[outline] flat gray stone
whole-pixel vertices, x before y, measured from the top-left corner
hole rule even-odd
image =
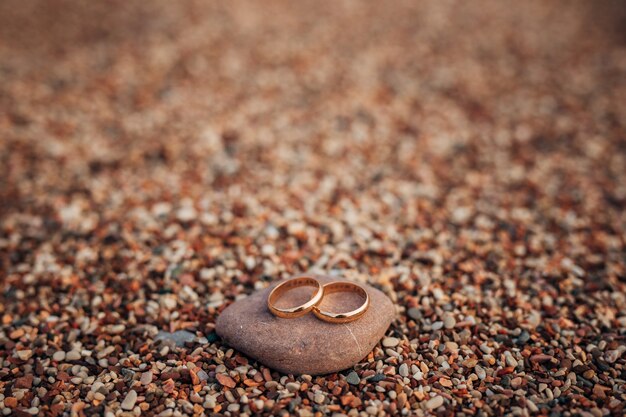
[[[376,344],[384,335],[395,316],[395,309],[390,299],[380,291],[370,286],[364,285],[370,297],[370,307],[362,317],[355,321],[343,324],[333,324],[319,320],[311,313],[299,318],[289,319],[275,317],[267,308],[266,300],[270,290],[280,282],[276,281],[268,288],[254,293],[248,297],[232,304],[221,313],[216,322],[216,332],[226,343],[239,351],[271,368],[284,373],[317,375],[340,371],[351,367],[367,356]],[[336,293],[325,296],[321,306],[324,310],[340,312],[355,309],[362,301],[356,294],[346,293]],[[290,291],[280,300],[284,306],[292,306],[302,304],[314,290],[310,286]],[[315,275],[323,283],[340,280],[340,278]]]
[[[156,341],[161,340],[165,342],[173,343],[178,347],[184,347],[185,343],[195,341],[196,335],[188,331],[184,330],[179,330],[172,333],[164,331],[159,331],[154,340]]]

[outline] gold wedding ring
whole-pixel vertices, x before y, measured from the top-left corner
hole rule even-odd
[[[285,318],[295,318],[303,316],[312,310],[314,306],[320,302],[324,293],[324,288],[319,281],[314,278],[306,276],[289,279],[276,286],[270,293],[267,300],[268,307],[271,313],[278,317]],[[289,290],[304,286],[309,286],[317,288],[317,290],[311,299],[302,305],[290,308],[279,308],[275,306],[275,302]]]
[[[318,318],[324,321],[334,323],[344,323],[353,321],[361,317],[366,311],[368,309],[370,300],[367,292],[364,288],[357,284],[351,282],[341,281],[336,281],[324,285],[323,287],[324,295],[339,292],[351,292],[356,293],[362,297],[364,301],[357,309],[344,313],[334,313],[321,310],[315,304],[312,308],[314,315]]]

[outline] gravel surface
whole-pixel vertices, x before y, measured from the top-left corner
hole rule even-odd
[[[623,2],[342,2],[33,1],[0,1],[0,415],[161,415],[373,415],[400,414],[622,416],[626,409],[626,47]],[[395,301],[398,314],[385,339],[352,370],[320,377],[280,375],[246,358],[221,343],[214,333],[215,319],[228,304],[277,279],[312,269],[375,285]]]

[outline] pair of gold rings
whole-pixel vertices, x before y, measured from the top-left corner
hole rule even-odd
[[[322,285],[315,277],[306,276],[289,279],[283,282],[274,288],[270,293],[267,300],[268,307],[271,313],[278,317],[285,318],[295,318],[300,317],[312,311],[315,316],[324,321],[334,323],[344,323],[353,321],[359,318],[365,313],[369,306],[369,297],[367,291],[359,285],[351,282],[343,281],[338,281],[332,282]],[[357,309],[344,313],[337,313],[321,310],[318,306],[326,294],[338,292],[350,292],[358,294],[364,301]],[[277,308],[275,302],[287,292],[295,288],[304,286],[310,286],[317,289],[311,298],[303,304],[292,308]]]

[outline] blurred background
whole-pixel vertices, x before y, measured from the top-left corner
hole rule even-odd
[[[413,212],[398,216],[416,204],[415,196],[429,196],[442,208],[478,205],[484,197],[494,206],[509,198],[522,205],[531,200],[553,199],[558,189],[566,199],[582,204],[624,203],[625,193],[620,181],[623,167],[624,80],[625,8],[622,2],[481,2],[391,3],[340,1],[332,4],[277,2],[251,5],[244,2],[4,1],[0,5],[0,148],[4,173],[1,180],[2,210],[57,210],[74,203],[104,221],[107,210],[150,205],[165,198],[176,207],[188,196],[195,206],[206,196],[209,205],[240,205],[243,212],[251,201],[283,214],[291,195],[315,194],[309,203],[292,207],[299,215],[316,213],[319,199],[373,200],[377,208],[360,208],[374,217],[397,215],[392,224],[416,221]],[[580,191],[603,194],[597,199],[581,199]],[[217,200],[212,193],[237,193]],[[566,175],[583,170],[590,175]]]

